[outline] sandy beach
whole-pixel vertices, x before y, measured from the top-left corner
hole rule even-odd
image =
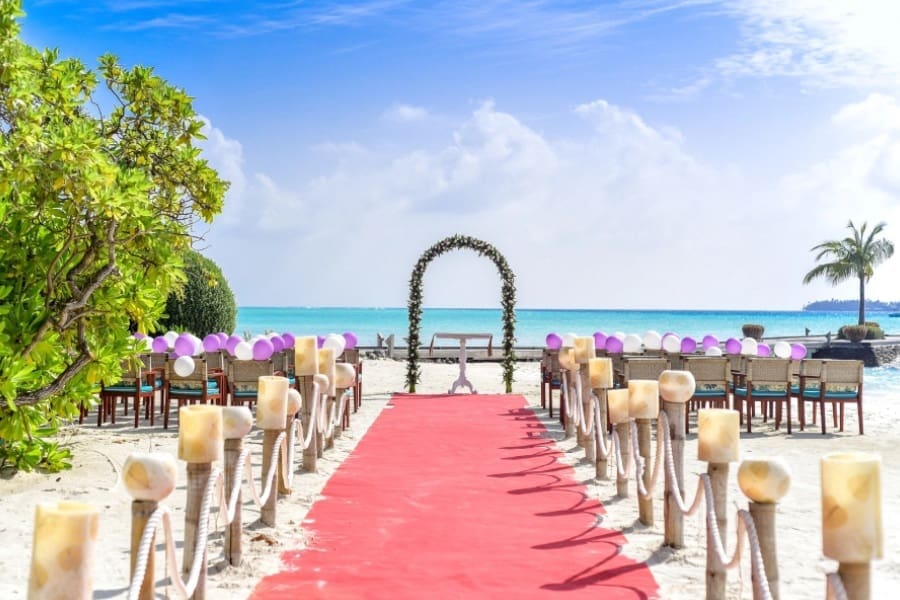
[[[0,559],[7,575],[0,584],[0,598],[26,598],[34,507],[39,502],[68,499],[95,504],[101,509],[100,539],[95,562],[95,598],[123,598],[127,587],[130,519],[130,499],[117,480],[126,457],[134,451],[176,452],[177,431],[143,426],[135,430],[128,419],[98,429],[89,416],[85,425],[68,427],[62,437],[75,453],[74,469],[57,474],[20,473],[0,479]],[[869,393],[864,400],[866,435],[857,436],[855,414],[848,417],[847,432],[822,435],[812,428],[789,436],[765,423],[740,439],[743,457],[782,456],[793,470],[792,488],[778,509],[778,545],[782,598],[808,599],[824,597],[824,573],[836,567],[821,555],[819,476],[819,457],[830,451],[870,451],[882,456],[883,507],[885,539],[885,558],[875,563],[873,597],[879,598],[900,587],[900,497],[894,492],[900,483],[900,408],[890,396]],[[244,494],[244,563],[238,568],[224,567],[221,522],[212,529],[208,596],[226,600],[246,598],[260,577],[278,570],[282,551],[305,544],[304,518],[331,475],[352,450],[395,391],[402,391],[406,363],[389,360],[370,360],[365,363],[364,398],[360,411],[353,415],[351,427],[319,463],[320,473],[297,472],[293,494],[278,501],[278,528],[263,527],[258,521],[259,511]],[[638,524],[636,498],[616,499],[614,481],[595,481],[593,465],[587,463],[571,438],[565,441],[557,419],[550,419],[539,405],[539,363],[523,362],[517,365],[514,393],[523,395],[539,416],[567,462],[575,467],[576,479],[586,485],[590,497],[599,499],[607,509],[601,525],[624,531],[629,542],[623,552],[649,564],[660,585],[662,598],[685,599],[702,597],[704,588],[705,536],[700,516],[688,519],[685,524],[685,548],[678,551],[662,547],[662,486],[658,486],[655,500],[656,524],[650,528]],[[419,393],[444,393],[457,375],[457,365],[425,363]],[[470,364],[467,374],[481,392],[497,393],[503,390],[499,363]],[[696,460],[696,437],[688,435],[685,471],[689,501],[696,491],[697,475],[707,467]],[[740,572],[729,571],[728,598],[751,598],[749,562],[745,560]],[[178,487],[166,504],[172,508],[176,539],[182,540],[185,470],[182,462]],[[732,513],[747,504],[736,483],[737,464],[732,467],[728,500]],[[157,554],[158,597],[175,597],[173,589],[166,586],[162,554]],[[253,431],[249,437],[258,478],[261,432]],[[728,549],[734,548],[734,520],[730,524]]]

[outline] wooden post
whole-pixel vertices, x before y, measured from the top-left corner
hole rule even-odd
[[[615,424],[615,426],[621,447],[620,452],[622,460],[621,470],[624,471],[624,475],[620,474],[618,467],[616,480],[617,488],[617,497],[621,498],[625,498],[629,496],[628,485],[628,474],[631,468],[631,453],[630,426],[628,422]]]
[[[153,500],[133,500],[132,505],[131,546],[130,573],[129,580],[133,578],[141,540],[148,521],[158,506],[158,502]],[[154,536],[150,543],[145,572],[138,597],[139,600],[154,600],[155,568],[155,557]]]
[[[587,364],[583,364],[579,370],[581,396],[580,400],[585,421],[582,426],[583,429],[587,429],[593,425],[593,402],[591,392],[589,371]],[[585,449],[585,459],[590,462],[596,462],[596,450],[594,442],[595,436],[592,434],[583,433],[579,429],[580,445]]]
[[[240,486],[241,482],[235,480],[235,475],[243,445],[243,438],[231,439],[225,438],[224,443],[225,488],[226,500],[230,498],[236,485],[238,489],[235,513],[231,523],[225,528],[224,545],[225,558],[229,565],[239,566],[242,559],[242,514]]]
[[[310,427],[316,428],[316,423],[312,422],[311,416],[314,393],[313,377],[310,375],[299,377],[300,391],[302,396],[301,423],[305,433],[308,433]],[[318,436],[314,431],[309,447],[303,449],[303,467],[306,472],[317,473],[317,461],[318,455],[317,446]]]
[[[189,574],[193,565],[195,549],[199,542],[198,537],[202,501],[211,475],[211,463],[199,463],[187,462],[187,494],[185,511],[184,550],[182,572]],[[201,564],[199,576],[192,600],[204,600],[206,596],[207,562],[208,549],[200,557]]]
[[[668,418],[668,426],[671,443],[672,454],[675,467],[675,479],[683,495],[684,485],[684,465],[685,423],[686,406],[684,403],[663,401],[663,409]],[[664,494],[664,545],[679,548],[684,547],[683,532],[683,514],[679,508],[674,493],[670,491],[670,476],[667,468],[665,474],[666,488]],[[663,439],[656,442],[663,443]]]
[[[334,429],[334,433],[333,435],[334,439],[339,439],[342,435],[345,418],[345,413],[348,412],[346,406],[343,413],[336,415],[337,419]],[[343,396],[347,389],[348,388],[336,388],[336,410],[341,408]]]
[[[275,447],[275,441],[281,431],[276,429],[270,430],[266,429],[263,433],[263,454],[262,467],[263,477],[266,477],[270,468],[272,460],[272,451]],[[277,487],[274,480],[273,485],[269,496],[261,508],[260,520],[266,525],[274,527],[276,523]],[[263,480],[263,488],[265,488],[265,480]],[[278,469],[277,460],[276,462],[276,470]]]
[[[779,576],[777,558],[775,519],[777,503],[762,503],[750,501],[749,506],[749,512],[753,520],[759,542],[763,564],[772,600],[779,600]],[[755,581],[759,574],[751,573],[751,581]]]
[[[325,414],[331,417],[336,416],[337,405],[335,396],[328,396],[326,404],[327,409]],[[334,429],[333,427],[331,436],[323,437],[324,440],[323,449],[331,449],[334,445]],[[326,421],[326,434],[328,429],[328,425]]]
[[[608,470],[608,458],[602,458],[599,446],[603,438],[600,433],[601,431],[606,432],[607,424],[607,388],[595,388],[591,391],[598,397],[598,418],[594,420],[599,422],[599,427],[595,422],[596,431],[594,437],[594,444],[596,448],[595,457],[595,477],[599,479],[609,479]]]
[[[838,568],[838,573],[843,583],[847,596],[848,600],[870,600],[871,596],[871,563],[850,563],[840,562]]]
[[[651,430],[652,419],[639,418],[635,420],[637,425],[638,433],[638,448],[640,456],[644,459],[645,466],[642,478],[643,483],[648,494],[647,498],[641,498],[638,493],[639,521],[646,526],[652,526],[654,522],[652,490],[650,488],[650,481],[652,473]]]
[[[713,503],[722,546],[726,548],[727,516],[727,484],[729,469],[729,463],[717,463],[709,462],[708,470],[713,496]],[[706,600],[724,600],[727,577],[727,573],[723,563],[718,559],[711,531],[707,531],[707,561],[706,584]]]

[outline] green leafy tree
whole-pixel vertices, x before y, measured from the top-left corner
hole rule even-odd
[[[202,122],[196,117],[190,97],[143,66],[123,68],[112,55],[102,56],[95,71],[74,59],[61,59],[56,50],[39,51],[21,41],[18,20],[22,15],[20,0],[0,0],[0,283],[0,466],[64,468],[66,455],[47,439],[64,419],[75,417],[83,403],[92,403],[99,381],[119,378],[121,361],[135,355],[136,344],[128,335],[130,322],[145,332],[154,328],[170,291],[183,283],[182,256],[192,242],[191,225],[201,219],[209,222],[220,211],[227,186],[201,157],[194,141],[201,137]]]
[[[211,333],[222,331],[231,333],[235,328],[237,311],[234,295],[220,268],[210,259],[193,250],[188,250],[184,260],[187,280],[185,286],[170,293],[166,305],[166,317],[160,321],[164,329],[176,329],[189,331],[201,338]]]
[[[877,238],[886,225],[883,221],[867,232],[867,222],[857,228],[851,220],[848,224],[851,234],[843,239],[826,241],[813,247],[810,251],[817,252],[815,259],[819,264],[804,276],[803,283],[807,284],[822,276],[835,286],[856,277],[859,284],[858,325],[865,325],[865,285],[873,276],[875,267],[890,258],[894,252],[893,242],[883,238]]]

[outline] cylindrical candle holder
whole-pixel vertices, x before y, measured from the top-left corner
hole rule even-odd
[[[777,503],[787,492],[790,486],[790,470],[786,462],[778,457],[743,460],[738,470],[738,482],[742,492],[750,499],[749,512],[754,523],[759,543],[761,555],[772,600],[779,600],[779,573],[778,568],[775,519]],[[756,582],[760,574],[754,571],[751,575],[751,580]]]
[[[590,388],[601,388],[609,389],[613,387],[613,377],[612,360],[607,357],[601,357],[599,358],[591,358],[588,363],[588,369],[590,376]]]
[[[619,441],[622,464],[617,467],[616,479],[617,497],[623,498],[628,497],[628,473],[631,468],[631,447],[628,404],[628,389],[611,389],[606,392],[610,423],[614,426]]]
[[[729,463],[739,460],[739,411],[727,409],[701,409],[698,413],[698,456],[699,460],[708,462],[708,474],[712,489],[714,511],[721,541],[724,546],[727,540],[727,486]],[[725,567],[718,559],[711,531],[707,531],[707,567],[706,580],[707,598],[711,600],[724,599],[727,574]]]
[[[633,380],[628,381],[629,401],[629,416],[636,421],[638,437],[637,441],[639,454],[643,459],[645,466],[642,477],[643,484],[648,493],[646,497],[642,497],[638,493],[639,520],[643,525],[652,526],[654,521],[652,491],[650,487],[652,473],[650,468],[652,464],[651,437],[652,420],[658,416],[659,406],[659,385],[657,380]]]
[[[35,521],[28,595],[29,600],[54,600],[58,598],[77,600],[91,600],[93,593],[93,569],[94,553],[99,527],[99,510],[92,505],[65,501],[55,504],[38,504],[35,511]]]
[[[287,402],[289,383],[287,378],[279,376],[260,376],[258,380],[258,393],[256,421],[259,428],[266,430],[283,430],[286,424]]]
[[[294,348],[295,360],[294,371],[296,376],[310,376],[315,375],[318,371],[318,361],[317,340],[315,336],[302,336],[295,338]]]
[[[158,507],[158,503],[169,495],[175,488],[177,476],[177,466],[174,456],[164,453],[132,453],[126,460],[122,470],[122,481],[129,494],[133,497],[132,509],[130,569],[130,578],[133,578],[139,552],[140,543],[147,523]],[[138,596],[139,600],[153,600],[155,596],[154,592],[155,572],[155,544],[151,539],[144,576]]]
[[[587,365],[591,359],[596,356],[595,341],[592,336],[587,336],[585,337],[576,337],[574,341],[574,349],[576,362],[581,365]]]
[[[225,528],[224,545],[225,561],[232,566],[239,566],[242,560],[242,521],[241,482],[235,478],[240,455],[243,449],[243,439],[252,429],[253,419],[250,409],[245,406],[229,406],[223,408],[224,459],[225,493],[229,500],[237,487],[237,497],[234,516],[230,524]]]
[[[881,460],[877,455],[859,452],[826,454],[821,461],[823,555],[839,562],[838,571],[850,600],[868,600],[871,596],[871,576],[870,561],[883,557],[883,535],[880,470]]]
[[[686,404],[694,394],[696,385],[693,375],[686,371],[665,370],[659,377],[659,390],[663,400],[663,408],[668,418],[668,430],[671,442],[672,453],[675,470],[675,477],[679,490],[684,490],[684,450],[686,430],[685,420]],[[671,489],[672,485],[668,468],[665,473],[664,512],[664,545],[679,548],[684,547],[683,530],[683,514],[678,505],[677,499]]]

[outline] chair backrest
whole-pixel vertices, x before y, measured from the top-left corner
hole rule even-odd
[[[273,353],[270,359],[273,365],[273,370],[284,374],[288,373],[287,352],[283,350],[282,351]]]
[[[271,360],[262,361],[250,360],[231,360],[228,366],[228,379],[229,383],[232,387],[241,386],[257,385],[259,376],[270,376],[274,374],[274,366]]]
[[[207,363],[209,369],[218,369],[225,371],[227,364],[227,352],[219,351],[215,351],[211,352],[204,352],[203,357]]]
[[[825,359],[804,359],[799,362],[799,371],[796,373],[801,376],[812,376],[817,377],[821,376],[823,367],[826,361]]]
[[[844,386],[851,385],[859,386],[863,383],[864,370],[862,361],[854,360],[827,360],[823,366],[822,373],[822,381],[829,387],[834,387],[835,384]]]
[[[174,364],[176,359],[169,359],[166,364],[166,378],[170,387],[179,388],[205,388],[208,381],[208,368],[205,359],[201,358],[194,358],[195,368],[193,372],[187,376],[182,376],[177,374],[174,369]]]
[[[358,348],[353,348],[351,349],[345,349],[344,354],[343,352],[344,362],[356,365],[360,360],[360,352]]]
[[[684,369],[692,373],[696,382],[698,389],[715,385],[723,390],[727,390],[727,385],[731,379],[730,365],[729,361],[726,357],[704,356],[689,357],[684,357]]]
[[[632,379],[650,380],[654,380],[658,379],[662,372],[670,368],[670,364],[667,358],[626,358],[623,364],[623,371],[626,382]]]
[[[156,369],[160,369],[165,370],[168,358],[168,354],[165,352],[152,352],[147,355],[150,361],[149,368]]]
[[[791,375],[791,359],[748,357],[746,364],[746,380],[753,383],[756,386],[762,385],[779,386],[783,384],[790,387]]]

